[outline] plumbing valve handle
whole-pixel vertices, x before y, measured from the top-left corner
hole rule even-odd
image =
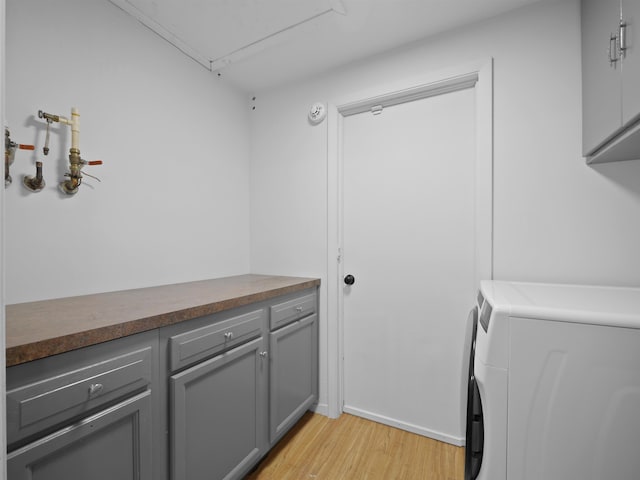
[[[89,165],[101,165],[103,164],[102,160],[96,160],[94,161],[87,161],[86,164]]]
[[[17,144],[17,147],[22,150],[35,150],[35,146],[34,145],[22,144]]]

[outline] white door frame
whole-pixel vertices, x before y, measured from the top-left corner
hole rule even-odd
[[[397,84],[380,87],[368,92],[358,93],[328,104],[328,125],[327,171],[328,179],[327,204],[328,209],[327,242],[328,249],[327,270],[327,384],[328,417],[337,418],[343,412],[344,388],[343,298],[342,279],[344,274],[342,259],[343,233],[343,185],[342,181],[343,149],[343,120],[347,116],[370,110],[374,106],[388,106],[471,87],[476,88],[476,155],[475,188],[475,272],[476,285],[480,280],[493,278],[493,62],[491,58],[434,73],[419,79],[409,79]]]

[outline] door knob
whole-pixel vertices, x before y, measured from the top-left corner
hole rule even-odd
[[[347,285],[353,285],[355,282],[355,278],[353,275],[349,274],[344,277],[344,283]]]

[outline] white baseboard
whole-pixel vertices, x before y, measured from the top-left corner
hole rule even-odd
[[[328,413],[329,411],[328,404],[324,403],[319,403],[314,405],[309,409],[314,412],[325,416],[329,416]]]
[[[464,446],[465,442],[465,439],[429,429],[419,426],[401,421],[355,408],[346,406],[343,407],[343,412],[358,416],[386,425],[401,429],[413,433],[447,443],[457,446]]]

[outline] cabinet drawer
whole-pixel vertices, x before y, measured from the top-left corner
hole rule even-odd
[[[137,390],[144,388],[152,382],[152,347],[147,347],[74,370],[7,391],[7,435],[9,445],[13,442],[52,427]]]
[[[270,329],[274,330],[294,321],[316,312],[317,301],[315,292],[307,295],[301,296],[288,301],[271,306],[270,311]]]
[[[237,316],[180,334],[173,336],[169,339],[171,366],[171,372],[183,368],[201,360],[258,337],[262,335],[262,327],[266,313],[264,309],[261,309]]]

